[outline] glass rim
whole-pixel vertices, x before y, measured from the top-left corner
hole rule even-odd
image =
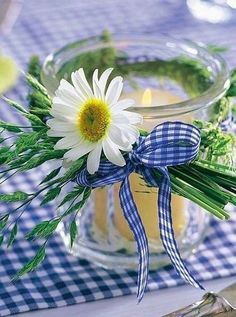
[[[210,52],[204,44],[185,39],[179,39],[164,35],[153,35],[142,33],[131,34],[127,33],[122,33],[118,34],[111,34],[112,40],[107,43],[101,42],[101,36],[94,36],[79,40],[68,44],[51,54],[47,56],[43,64],[42,73],[42,82],[47,70],[47,64],[55,60],[66,52],[67,52],[70,57],[76,47],[76,54],[88,52],[92,50],[109,47],[118,44],[128,45],[132,44],[137,46],[140,45],[153,45],[153,46],[162,44],[165,48],[170,50],[177,49],[189,56],[197,58],[201,61],[209,61],[209,67],[211,62],[215,70],[215,78],[211,86],[200,95],[195,97],[186,99],[182,101],[172,104],[145,106],[147,105],[139,105],[128,108],[131,111],[138,112],[143,115],[145,119],[152,118],[160,118],[170,116],[186,114],[200,109],[209,107],[223,97],[230,85],[230,75],[229,70],[225,61],[219,54]],[[60,62],[63,61],[59,58]],[[80,46],[78,50],[78,45]]]

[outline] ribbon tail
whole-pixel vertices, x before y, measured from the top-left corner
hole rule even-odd
[[[143,225],[133,198],[128,177],[126,177],[122,182],[119,195],[120,197],[121,206],[123,210],[124,216],[128,223],[130,228],[132,231],[136,240],[139,257],[138,285],[138,290],[137,294],[138,302],[142,300],[146,287],[148,278],[149,262],[149,255],[148,242],[144,227]]]
[[[193,276],[189,271],[181,257],[179,252],[175,238],[174,233],[172,222],[171,209],[171,192],[170,181],[167,168],[158,168],[163,174],[163,178],[159,187],[158,199],[159,221],[160,236],[165,250],[169,257],[178,274],[189,283],[194,286],[198,288],[205,289]]]

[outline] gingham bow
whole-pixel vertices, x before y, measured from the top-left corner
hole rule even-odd
[[[167,167],[186,163],[194,159],[198,152],[200,141],[200,134],[198,129],[191,125],[178,122],[166,122],[155,127],[151,133],[146,137],[140,137],[136,147],[127,155],[125,167],[120,167],[113,164],[108,161],[102,161],[100,165],[99,170],[95,175],[89,175],[86,168],[78,174],[77,179],[78,184],[95,188],[121,182],[120,192],[119,193],[121,206],[125,217],[134,235],[137,245],[139,257],[138,291],[137,295],[139,302],[142,298],[146,287],[148,277],[149,257],[148,243],[144,228],[131,192],[129,181],[129,175],[133,172],[139,173],[150,186],[159,187],[158,196],[158,206],[160,234],[163,245],[175,268],[182,278],[194,286],[202,288],[202,287],[189,272],[182,259],[178,250],[173,231],[171,215],[171,185]],[[155,174],[157,170],[161,176],[159,180]]]

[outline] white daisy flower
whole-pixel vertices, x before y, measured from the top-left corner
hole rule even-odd
[[[67,161],[75,161],[88,153],[87,164],[87,169],[90,174],[94,173],[98,170],[102,151],[108,160],[114,164],[122,167],[126,163],[121,151],[131,151],[133,145],[139,137],[139,133],[138,129],[135,125],[142,123],[142,115],[124,110],[134,104],[133,100],[127,99],[119,100],[123,86],[123,81],[122,77],[118,76],[112,79],[106,90],[108,78],[112,71],[112,68],[106,69],[98,80],[98,70],[94,70],[92,81],[92,89],[89,85],[82,68],[71,74],[72,84],[62,79],[53,99],[53,105],[50,113],[54,117],[46,122],[49,127],[48,135],[52,137],[62,137],[55,145],[55,149],[68,149],[64,156]]]

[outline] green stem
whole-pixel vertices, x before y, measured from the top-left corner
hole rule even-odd
[[[205,171],[207,170],[209,173],[213,173],[215,176],[216,174],[224,177],[227,177],[235,181],[236,184],[236,173],[234,169],[230,167],[216,163],[213,163],[208,161],[198,160],[197,160],[192,163],[189,165],[193,165],[199,169],[201,169]]]
[[[197,179],[191,172],[191,168],[185,168],[186,171],[181,171],[182,166],[178,168],[170,168],[171,171],[173,175],[178,177],[179,178],[184,181],[208,195],[208,197],[213,199],[217,203],[219,207],[224,207],[231,199],[231,195],[224,191],[220,189],[214,188],[206,184],[201,180],[203,178],[199,178]]]
[[[175,192],[188,199],[196,203],[220,219],[225,220],[225,219],[229,219],[230,215],[224,210],[220,208],[214,203],[204,194],[197,190],[186,184],[182,181],[178,179],[174,176],[170,174],[172,188]]]

